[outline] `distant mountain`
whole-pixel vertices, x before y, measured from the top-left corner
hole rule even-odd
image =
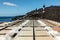
[[[60,21],[60,6],[49,6],[51,7],[46,7],[45,9],[45,13],[44,14],[42,13],[43,9],[41,8],[37,10],[38,9],[34,10],[33,10],[29,12],[25,14],[27,15],[17,16],[13,18],[15,19],[28,19],[32,18],[33,20],[33,16],[35,18],[41,18],[53,20],[58,21]],[[37,12],[37,13],[36,14],[36,12]]]

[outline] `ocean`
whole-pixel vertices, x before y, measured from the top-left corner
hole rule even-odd
[[[13,20],[10,20],[14,17],[0,17],[0,22],[9,22]]]

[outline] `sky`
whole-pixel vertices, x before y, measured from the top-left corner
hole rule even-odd
[[[56,5],[60,6],[60,0],[0,0],[0,16],[15,16],[22,15],[26,14],[26,13],[31,11],[37,8],[37,9],[42,8],[43,4],[47,5],[45,6],[47,7],[52,5]]]

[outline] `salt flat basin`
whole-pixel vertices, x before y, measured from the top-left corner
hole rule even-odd
[[[35,39],[38,40],[54,40],[54,38],[50,35],[48,34],[47,30],[46,30],[42,28],[36,27],[35,30],[35,37],[36,35]],[[36,30],[37,30],[37,31],[36,32]]]
[[[24,28],[20,31],[18,35],[20,36],[21,35],[33,35],[33,31],[31,30],[34,30],[30,27],[25,27],[27,28]]]
[[[8,27],[5,29],[12,29],[16,27],[14,26],[10,26],[12,27]]]
[[[36,27],[35,30],[35,34],[38,35],[49,35],[45,29],[40,27]],[[36,32],[36,30],[37,30],[37,31]]]
[[[18,33],[18,35],[14,38],[14,40],[33,40],[33,28],[32,27],[26,27],[26,28],[24,28]],[[36,40],[54,40],[52,36],[48,34],[48,32],[45,29],[38,27],[35,28],[35,38]],[[43,30],[41,31],[41,29]],[[38,29],[38,30],[37,29]],[[37,31],[36,30],[37,30]],[[40,30],[40,31],[39,30]]]
[[[5,27],[0,27],[0,29],[1,29]]]
[[[49,37],[36,37],[36,40],[55,40],[53,38]]]
[[[53,30],[58,31],[60,34],[60,27],[54,27]]]
[[[33,28],[31,27],[26,27],[22,29],[14,39],[15,40],[33,40],[33,30],[32,32]],[[29,37],[30,36],[32,37]]]
[[[32,20],[30,21],[24,25],[23,25],[21,30],[18,32],[17,31],[17,35],[11,40],[35,40],[33,39],[38,40],[54,40],[53,36],[49,34],[47,30],[43,28],[46,26],[44,26],[42,27],[40,23],[37,22],[39,21],[33,20],[35,21]],[[15,27],[18,28],[16,27],[20,28],[17,26],[11,26],[13,27],[9,27],[1,31],[0,30],[1,35],[3,33],[8,33],[10,30],[11,29],[15,30],[14,29]],[[8,30],[7,31],[7,29],[8,29]]]
[[[11,30],[3,30],[1,31],[0,32],[1,33],[7,33]]]
[[[3,36],[3,37],[8,33],[9,33],[10,30],[4,30],[0,31],[0,37]]]

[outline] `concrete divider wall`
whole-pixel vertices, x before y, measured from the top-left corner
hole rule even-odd
[[[47,25],[40,20],[37,20],[38,24],[39,22],[41,26],[45,26]]]
[[[55,21],[50,20],[46,20],[49,22],[57,25],[60,25],[60,23]]]

